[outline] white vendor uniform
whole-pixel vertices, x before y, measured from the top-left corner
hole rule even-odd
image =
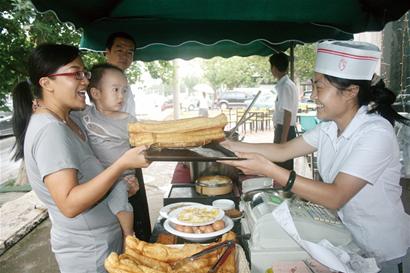
[[[290,111],[292,115],[291,119],[290,126],[295,126],[296,122],[296,117],[298,109],[298,91],[294,82],[289,79],[288,75],[284,75],[276,84],[276,90],[278,90],[277,95],[277,99],[275,103],[275,109],[273,121],[276,126],[278,124],[283,125],[284,115],[284,110]]]
[[[377,114],[367,114],[367,108],[362,106],[341,136],[337,136],[337,125],[333,122],[323,122],[310,131],[303,135],[304,140],[318,150],[318,168],[323,181],[327,183],[333,183],[338,173],[342,172],[366,180],[367,184],[338,211],[340,218],[353,235],[357,243],[367,252],[370,257],[375,257],[378,263],[404,256],[410,245],[410,216],[405,213],[401,200],[400,172],[399,149],[396,137],[392,126],[387,120]]]
[[[135,99],[134,95],[130,86],[128,86],[125,94],[123,107],[122,107],[121,111],[124,112],[128,113],[133,116],[137,115],[136,114],[136,110]]]

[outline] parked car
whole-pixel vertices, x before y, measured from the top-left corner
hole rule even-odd
[[[261,93],[255,102],[252,107],[252,109],[274,109],[276,97],[276,96],[277,95],[270,91],[266,91]],[[248,107],[249,106],[253,99],[249,99],[245,101],[246,107]]]
[[[396,101],[393,103],[393,107],[396,111],[401,112],[405,112],[410,113],[410,94],[400,94],[396,97]]]
[[[252,98],[252,96],[247,94],[248,93],[237,91],[229,91],[227,92],[221,93],[217,101],[216,105],[222,109],[223,109],[235,107],[245,107],[246,105],[245,101]]]
[[[187,97],[182,99],[181,104],[182,111],[183,110],[188,111],[192,111],[198,109],[199,103],[199,98],[194,96],[189,96]]]
[[[167,109],[173,108],[174,106],[173,99],[171,98],[172,99],[168,99],[163,102],[161,106],[161,111],[165,111]]]
[[[315,111],[316,109],[316,104],[311,98],[312,92],[311,90],[307,90],[307,92],[306,90],[301,98],[300,97],[298,108],[298,112],[304,112]]]
[[[0,136],[6,136],[13,135],[12,121],[12,112],[0,112]]]

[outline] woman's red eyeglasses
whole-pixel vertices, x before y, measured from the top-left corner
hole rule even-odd
[[[87,71],[77,71],[75,72],[63,73],[51,74],[46,76],[46,77],[63,76],[73,76],[78,80],[89,79],[87,80],[91,79],[91,72]]]

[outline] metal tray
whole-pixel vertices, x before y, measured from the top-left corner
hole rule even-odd
[[[221,153],[221,156],[209,156],[198,153],[189,149],[170,149],[166,148],[162,149],[152,148],[148,148],[145,153],[145,158],[149,161],[172,161],[183,162],[196,161],[211,162],[219,160],[240,160],[243,158],[240,158],[235,155],[229,154],[231,155],[226,155],[225,153]]]
[[[209,162],[213,162],[219,160],[242,160],[245,158],[240,158],[236,156],[234,152],[224,147],[217,141],[213,141],[201,147],[191,148],[175,148],[177,149],[167,148],[159,149],[155,147],[151,147],[146,150],[146,159],[150,161],[169,161],[192,162],[196,161]]]

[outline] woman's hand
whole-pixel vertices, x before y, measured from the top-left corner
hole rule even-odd
[[[124,177],[124,179],[127,183],[128,187],[128,197],[130,197],[136,194],[139,190],[139,186],[138,179],[134,176],[136,175],[128,175]]]
[[[123,166],[124,170],[138,168],[142,168],[147,167],[151,164],[145,158],[145,156],[144,151],[145,151],[147,147],[145,146],[140,146],[138,147],[132,148],[127,151],[118,159],[118,163],[120,163],[122,167]]]
[[[265,158],[263,155],[255,153],[251,153],[237,152],[236,155],[241,158],[247,158],[243,160],[229,160],[217,161],[220,163],[230,165],[235,167],[241,170],[245,174],[249,175],[270,176],[270,172],[274,164],[274,163]]]

